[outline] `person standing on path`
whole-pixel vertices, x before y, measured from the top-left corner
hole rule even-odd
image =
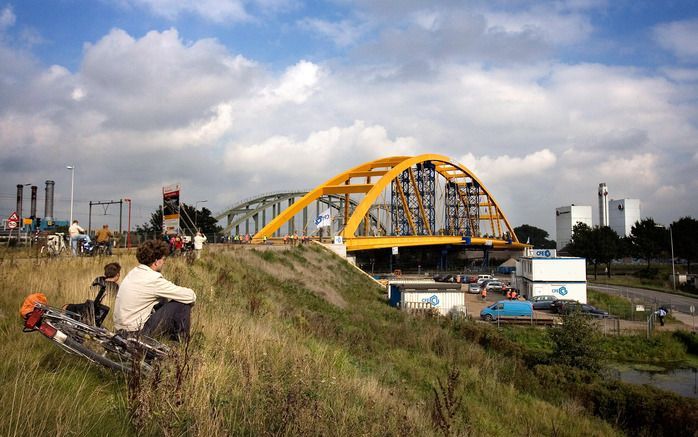
[[[204,243],[206,243],[207,239],[207,237],[200,232],[202,231],[197,231],[197,232],[194,238],[194,248],[196,255],[196,260],[200,259]]]

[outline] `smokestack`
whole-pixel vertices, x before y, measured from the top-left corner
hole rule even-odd
[[[37,186],[32,185],[31,188],[31,206],[30,213],[31,213],[30,217],[33,219],[37,218],[36,217],[36,212],[37,192]]]
[[[48,223],[52,223],[53,221],[54,192],[54,188],[55,182],[51,180],[47,180],[46,182],[45,195],[45,209],[44,220]]]
[[[17,184],[17,193],[16,202],[17,200],[16,207],[16,213],[21,220],[22,216],[23,192],[23,190],[24,184]]]
[[[599,226],[601,227],[609,225],[608,197],[608,191],[606,183],[600,183],[598,191],[599,213]]]

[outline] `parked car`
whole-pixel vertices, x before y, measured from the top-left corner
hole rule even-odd
[[[502,291],[503,289],[503,284],[499,281],[491,280],[493,281],[488,281],[485,286],[488,292],[495,291]]]
[[[468,285],[468,293],[477,294],[481,292],[481,286],[476,283],[471,283],[469,284]]]
[[[605,318],[609,317],[609,313],[605,311],[599,309],[589,304],[583,304],[576,302],[565,304],[562,308],[562,314],[570,314],[577,311],[589,316],[601,318]]]
[[[531,303],[526,301],[515,301],[501,300],[483,309],[480,314],[481,318],[487,321],[492,321],[500,318],[519,317],[532,317],[533,311]]]
[[[494,278],[490,275],[485,274],[481,275],[478,275],[477,283],[479,284],[483,284],[481,283],[486,280],[491,280]]]
[[[550,310],[553,303],[558,300],[556,296],[552,295],[538,295],[540,296],[535,296],[530,299],[534,310]]]
[[[432,279],[436,282],[451,282],[451,283],[455,281],[455,277],[453,275],[447,274],[436,274],[438,275],[434,275]]]
[[[579,303],[578,301],[571,299],[557,299],[550,304],[550,310],[554,313],[563,314],[564,312],[564,307],[566,304],[573,303]]]

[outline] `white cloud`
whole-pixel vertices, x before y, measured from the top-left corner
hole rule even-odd
[[[440,13],[436,11],[432,10],[422,10],[411,13],[411,20],[419,26],[424,29],[430,31],[438,30],[440,26],[442,21],[442,17]]]
[[[16,17],[11,6],[7,5],[0,12],[0,31],[12,27],[15,23]]]
[[[305,29],[318,34],[323,37],[331,40],[336,45],[340,47],[345,47],[353,45],[359,40],[365,31],[365,26],[358,25],[349,20],[343,20],[335,22],[314,18],[305,18],[297,23],[300,28]]]
[[[557,161],[555,154],[546,148],[527,155],[523,157],[512,157],[508,155],[496,156],[490,156],[486,155],[478,158],[473,153],[468,153],[460,158],[461,162],[470,170],[485,184],[509,180],[515,175],[517,178],[538,174],[546,171],[554,167]]]
[[[185,44],[174,29],[161,32],[150,32],[140,39],[135,39],[122,30],[115,29],[95,44],[87,46],[79,77],[81,87],[90,98],[92,108],[106,115],[105,127],[117,129],[147,130],[176,129],[207,116],[207,111],[220,104],[246,95],[259,79],[257,65],[240,56],[233,56],[215,40],[206,39],[190,44]]]
[[[654,154],[646,153],[644,154],[638,154],[627,157],[611,157],[602,162],[598,166],[599,174],[606,179],[624,184],[628,181],[632,181],[635,186],[656,186],[660,178],[657,172],[659,170],[658,163],[658,157]]]
[[[155,14],[174,21],[182,13],[192,13],[200,16],[205,19],[215,22],[231,21],[236,22],[251,20],[251,18],[245,8],[245,2],[241,0],[128,0],[133,4],[146,7]]]
[[[678,58],[694,61],[698,59],[698,44],[695,43],[698,41],[698,19],[692,19],[690,20],[678,21],[660,24],[654,28],[654,35],[659,45],[675,54]]]
[[[293,66],[288,68],[281,77],[278,85],[272,89],[266,88],[260,93],[265,97],[274,101],[288,101],[300,104],[304,102],[313,94],[320,79],[323,74],[319,66],[307,61],[301,61]]]
[[[500,29],[508,33],[530,33],[553,45],[563,45],[576,44],[588,39],[593,29],[589,16],[576,13],[558,13],[549,10],[545,7],[538,7],[528,11],[515,13],[486,13],[487,23],[490,30]]]
[[[414,154],[416,150],[416,141],[412,138],[400,138],[390,139],[388,133],[384,127],[376,125],[369,125],[360,120],[347,127],[335,127],[310,133],[304,140],[299,141],[287,136],[275,135],[255,144],[232,144],[227,149],[225,157],[226,166],[231,171],[249,173],[263,165],[265,174],[275,178],[279,175],[285,175],[291,178],[303,177],[312,184],[318,184],[337,173],[357,164],[384,156],[408,154]]]

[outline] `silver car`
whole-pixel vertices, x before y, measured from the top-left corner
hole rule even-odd
[[[481,286],[476,283],[471,283],[469,284],[468,285],[468,293],[477,294],[481,292]]]

